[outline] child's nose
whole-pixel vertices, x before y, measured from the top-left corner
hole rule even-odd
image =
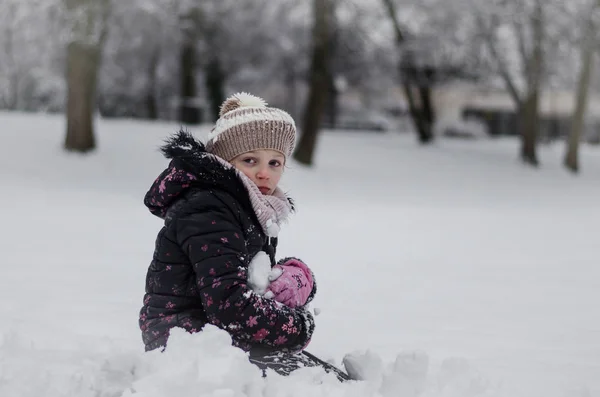
[[[262,168],[258,171],[257,176],[261,179],[268,179],[269,177],[268,169],[264,168]]]

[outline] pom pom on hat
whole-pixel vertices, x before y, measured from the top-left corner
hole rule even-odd
[[[221,106],[220,109],[219,117],[223,117],[227,113],[236,109],[244,107],[250,107],[267,108],[267,103],[261,98],[245,92],[240,92],[242,93],[237,93],[228,98]]]

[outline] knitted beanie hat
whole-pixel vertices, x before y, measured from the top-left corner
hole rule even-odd
[[[287,158],[291,155],[295,145],[296,137],[296,129],[294,121],[287,112],[273,107],[267,107],[267,103],[262,98],[243,92],[232,95],[221,105],[219,117],[214,127],[209,134],[205,149],[210,153],[217,155],[226,161],[230,161],[239,155],[253,150],[268,149],[279,151]]]

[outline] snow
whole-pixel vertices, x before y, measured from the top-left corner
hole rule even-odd
[[[275,238],[276,237],[278,237],[280,230],[279,224],[275,223],[272,219],[268,219],[266,224],[267,228],[266,232],[267,236]]]
[[[267,253],[263,251],[259,251],[252,259],[248,267],[248,282],[253,291],[260,295],[264,295],[266,290],[269,285],[269,276],[271,272],[271,264],[270,259]]]
[[[272,375],[264,381],[239,351],[229,346],[228,335],[215,328],[194,336],[176,332],[166,353],[144,353],[137,321],[147,268],[161,222],[141,205],[146,190],[167,163],[156,149],[178,125],[122,120],[97,120],[99,151],[86,157],[61,151],[65,124],[61,116],[0,113],[0,148],[3,272],[0,281],[0,396],[130,396],[134,395],[293,396],[491,396],[600,397],[600,290],[598,236],[600,221],[600,148],[582,147],[583,174],[575,177],[562,170],[563,145],[540,146],[541,170],[531,170],[517,161],[518,143],[512,140],[439,141],[431,148],[421,148],[412,136],[401,134],[344,134],[332,132],[320,137],[316,168],[309,170],[291,162],[283,178],[284,189],[296,200],[298,210],[281,232],[277,257],[298,256],[315,272],[319,290],[314,304],[321,309],[309,351],[340,366],[345,354],[372,354],[381,359],[384,371],[379,378],[342,385],[320,370],[305,368],[287,378]],[[197,134],[205,137],[210,128],[206,125]]]
[[[384,373],[383,363],[379,355],[369,350],[362,352],[353,352],[346,354],[343,361],[344,367],[349,375],[354,379],[370,381],[380,381]]]

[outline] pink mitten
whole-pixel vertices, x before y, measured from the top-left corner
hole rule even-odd
[[[305,305],[313,291],[314,283],[313,277],[309,268],[301,261],[295,258],[291,258],[280,262],[273,268],[272,273],[277,274],[281,270],[281,275],[272,281],[266,290],[265,297],[271,297],[277,301],[289,307],[300,307]]]

